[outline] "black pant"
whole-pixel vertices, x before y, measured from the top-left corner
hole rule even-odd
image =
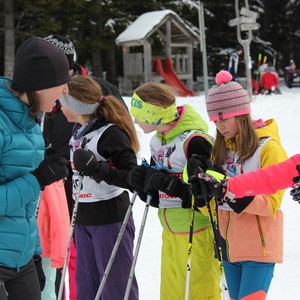
[[[0,300],[41,300],[41,292],[38,277],[33,259],[29,263],[18,270],[13,268],[1,267],[0,265],[0,282],[4,283],[4,287],[1,283],[0,286]],[[6,291],[8,295],[6,298]]]

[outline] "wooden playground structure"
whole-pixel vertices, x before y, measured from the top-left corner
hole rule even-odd
[[[161,82],[165,82],[173,86],[179,96],[193,96],[193,48],[199,41],[199,35],[194,31],[174,12],[170,10],[162,10],[145,13],[138,18],[119,35],[116,40],[116,44],[122,47],[123,55],[123,93],[131,94],[135,88],[144,83],[152,81]],[[158,44],[159,50],[155,49]]]

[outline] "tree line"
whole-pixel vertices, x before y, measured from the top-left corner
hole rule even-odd
[[[190,2],[198,3],[197,1],[147,0],[132,1],[124,0],[6,0],[0,0],[2,18],[0,36],[1,43],[0,54],[0,71],[2,75],[11,72],[15,50],[24,40],[32,36],[46,37],[50,34],[56,34],[68,37],[74,43],[77,55],[77,61],[88,69],[95,75],[101,77],[105,76],[110,82],[117,83],[123,72],[122,50],[114,44],[116,37],[125,30],[127,26],[143,13],[156,10],[167,9],[173,10],[195,30],[199,33],[198,9],[191,5]],[[300,23],[298,19],[300,12],[300,0],[249,0],[249,8],[259,14],[257,21],[261,26],[259,30],[253,31],[253,39],[251,43],[251,55],[254,69],[256,67],[257,59],[259,53],[266,57],[268,62],[273,63],[280,75],[291,58],[300,66]],[[207,54],[208,72],[211,77],[220,69],[226,69],[230,53],[237,43],[236,28],[228,26],[228,21],[235,18],[235,0],[207,0],[202,2],[204,6],[204,11]],[[202,74],[202,57],[198,46],[194,48],[194,73],[197,77]],[[244,0],[239,0],[239,7],[244,6]]]

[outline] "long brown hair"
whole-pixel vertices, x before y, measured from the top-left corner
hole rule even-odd
[[[236,149],[239,154],[239,158],[238,162],[242,163],[253,155],[259,145],[259,140],[255,132],[250,115],[246,114],[247,115],[236,116],[235,118],[237,122],[238,128],[238,133],[232,142],[235,144]],[[212,158],[217,166],[221,165],[225,162],[227,158],[226,147],[226,143],[223,135],[217,130],[215,142],[212,151]]]
[[[41,123],[41,118],[42,114],[40,112],[40,105],[35,92],[19,92],[14,90],[9,86],[7,86],[7,87],[15,97],[19,98],[23,95],[26,94],[29,104],[29,112],[32,118],[39,124]]]
[[[68,84],[69,90],[70,95],[82,102],[92,104],[101,101],[95,113],[89,117],[93,118],[100,115],[104,116],[107,122],[110,122],[120,127],[129,137],[131,141],[133,150],[138,153],[140,147],[135,128],[132,118],[128,111],[124,105],[120,100],[113,96],[107,96],[103,97],[103,94],[100,85],[91,77],[89,76],[75,75]]]
[[[38,100],[35,92],[26,92],[29,103],[30,109],[30,115],[35,119],[37,123],[40,123],[41,121],[42,120],[38,117],[41,116],[40,109],[40,104]]]

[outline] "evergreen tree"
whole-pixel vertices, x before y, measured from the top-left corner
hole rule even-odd
[[[50,34],[58,34],[70,38],[73,42],[77,52],[78,62],[86,67],[96,75],[101,77],[106,74],[108,80],[117,83],[118,77],[122,76],[123,68],[122,53],[121,48],[115,45],[115,39],[132,22],[139,16],[145,12],[163,9],[172,9],[195,30],[199,33],[198,9],[191,6],[187,2],[199,3],[195,0],[182,1],[168,0],[153,1],[145,0],[134,1],[122,0],[38,0],[14,0],[15,44],[16,48],[26,39],[32,36],[46,36]],[[253,31],[253,41],[251,45],[251,55],[255,63],[258,53],[263,53],[267,55],[270,62],[276,59],[276,69],[283,69],[291,58],[300,66],[300,26],[298,19],[300,12],[300,0],[249,0],[250,9],[259,13],[257,21],[261,26],[259,30]],[[203,0],[204,8],[205,26],[208,66],[209,75],[213,76],[219,69],[227,68],[229,53],[237,43],[236,28],[228,26],[228,21],[236,17],[234,8],[235,0],[221,0],[215,1]],[[198,45],[194,50],[194,74],[202,75],[202,57]],[[0,0],[0,26],[4,29],[4,0]],[[0,48],[0,74],[4,73],[4,47]],[[4,30],[2,30],[0,37],[1,44],[4,45]],[[239,5],[244,7],[244,0],[239,0]]]

